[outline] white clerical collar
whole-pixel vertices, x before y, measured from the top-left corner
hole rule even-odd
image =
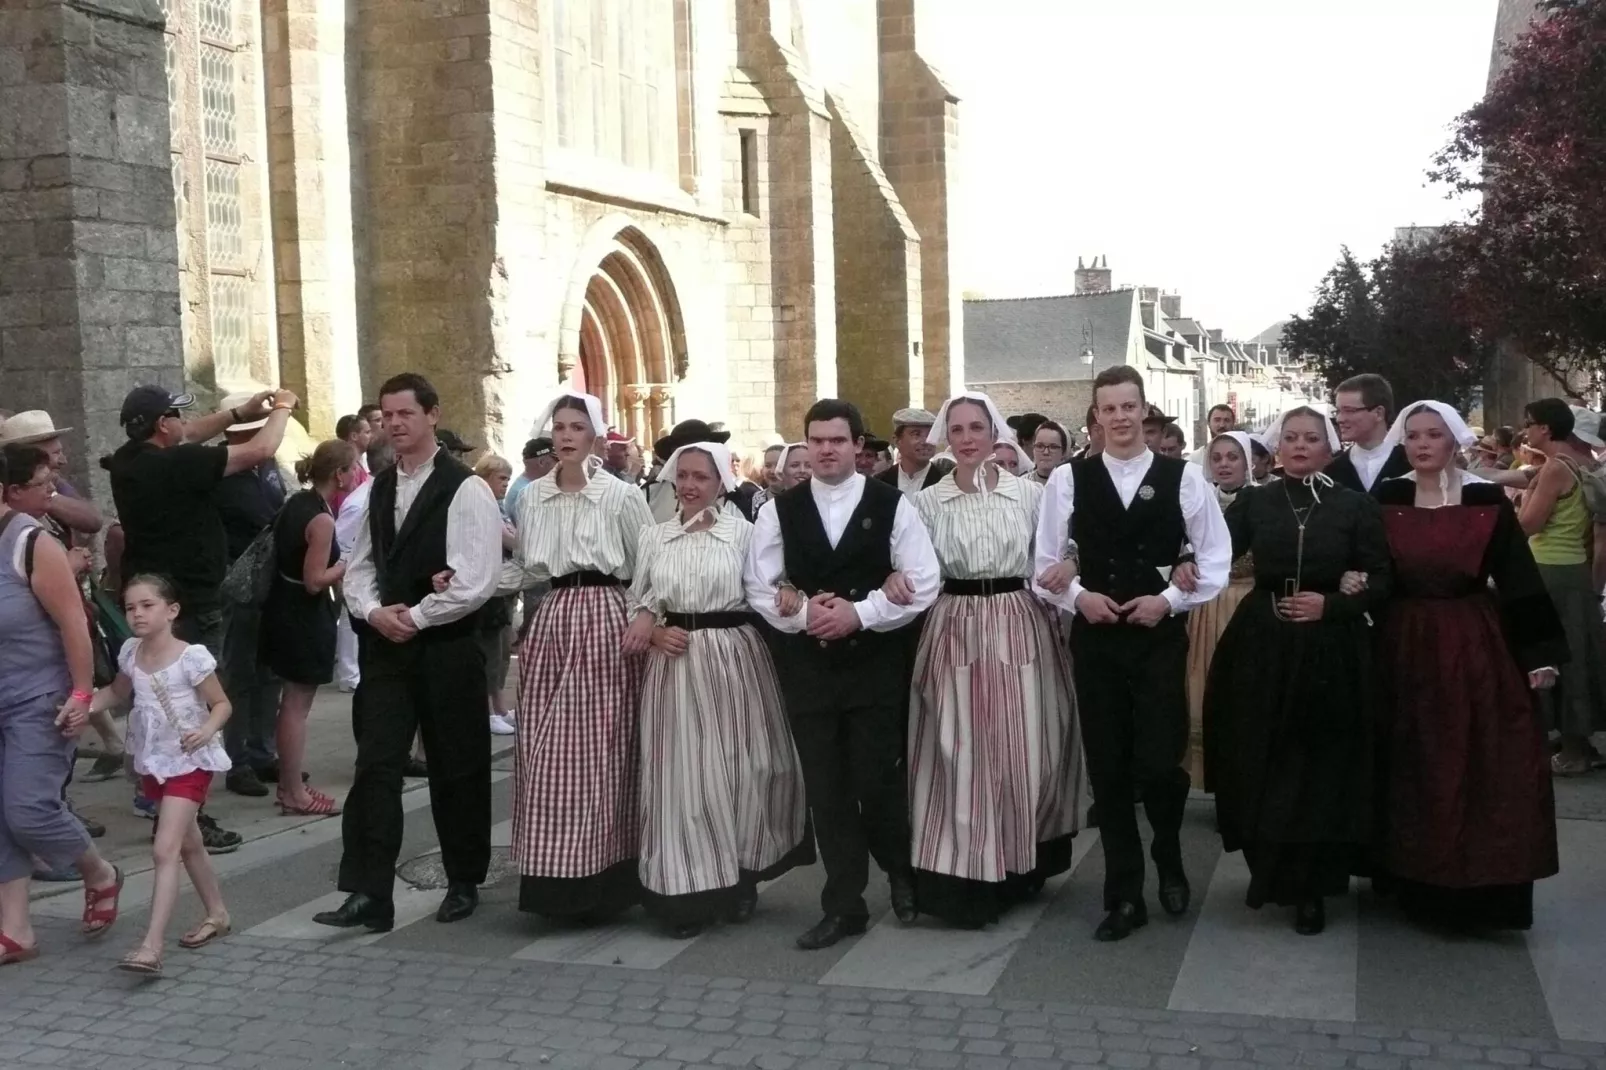
[[[816,478],[810,480],[811,491],[817,502],[832,503],[842,500],[850,495],[858,495],[862,490],[865,476],[855,472],[839,484],[834,486]]]
[[[1350,449],[1352,454],[1367,458],[1371,458],[1381,454],[1391,452],[1394,444],[1386,437],[1377,446],[1368,448],[1363,446],[1358,442],[1351,442]]]

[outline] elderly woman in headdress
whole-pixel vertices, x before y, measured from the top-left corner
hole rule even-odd
[[[622,645],[627,656],[648,655],[641,704],[642,822],[640,872],[647,912],[670,925],[676,936],[689,938],[717,919],[747,922],[757,905],[757,884],[813,860],[811,841],[806,837],[803,781],[771,661],[745,597],[742,572],[753,530],[748,521],[721,508],[721,501],[735,486],[725,445],[702,443],[678,447],[660,477],[676,488],[680,511],[670,521],[642,530],[630,596],[633,618]]]
[[[1391,690],[1391,721],[1384,744],[1388,774],[1388,817],[1383,854],[1404,911],[1425,921],[1460,927],[1527,929],[1531,926],[1533,881],[1558,872],[1558,849],[1548,754],[1536,694],[1552,686],[1569,653],[1564,630],[1511,504],[1501,488],[1457,467],[1454,454],[1477,440],[1455,409],[1437,401],[1408,406],[1397,419],[1390,437],[1403,444],[1412,472],[1377,488],[1394,562],[1394,592],[1379,648]]]
[[[1345,893],[1350,875],[1369,858],[1372,841],[1372,778],[1377,694],[1368,612],[1380,608],[1389,593],[1391,566],[1380,510],[1370,496],[1335,485],[1323,472],[1339,443],[1330,419],[1303,405],[1286,412],[1267,433],[1282,462],[1282,476],[1268,485],[1241,490],[1225,512],[1235,557],[1252,551],[1255,587],[1240,604],[1217,645],[1204,696],[1206,754],[1225,850],[1243,850],[1252,877],[1246,899],[1253,909],[1268,903],[1295,907],[1295,931],[1314,935],[1325,928],[1325,897]],[[1367,586],[1355,595],[1342,592],[1340,582],[1349,571],[1367,574]]]
[[[937,552],[944,586],[921,635],[911,691],[908,762],[917,908],[963,927],[980,927],[1069,867],[1083,792],[1083,764],[1068,659],[1045,606],[1026,588],[1043,488],[1018,476],[1019,454],[1010,465],[997,459],[1012,442],[998,437],[1005,423],[987,395],[969,392],[946,402],[931,433],[932,444],[946,444],[957,462],[954,470],[913,498]]]
[[[596,440],[608,430],[596,397],[570,393],[555,400],[537,421],[531,435],[549,433],[558,459],[555,469],[526,487],[518,501],[518,546],[505,569],[504,590],[550,579],[551,588],[528,627],[520,657],[521,686],[516,731],[517,755],[513,813],[513,855],[522,875],[519,909],[553,918],[598,920],[639,901],[638,706],[643,657],[620,652],[628,622],[626,588],[634,576],[641,533],[653,523],[641,490],[609,474],[592,452]]]

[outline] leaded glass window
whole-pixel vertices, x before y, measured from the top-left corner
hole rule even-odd
[[[678,177],[677,99],[674,89],[675,53],[674,4],[667,0],[551,0],[553,49],[551,98],[556,145],[632,168]]]

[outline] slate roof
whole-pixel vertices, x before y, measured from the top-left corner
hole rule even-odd
[[[968,382],[979,383],[1043,380],[1091,379],[1102,369],[1126,362],[1135,334],[1141,339],[1141,322],[1137,316],[1138,293],[1133,290],[1118,290],[1104,293],[1027,298],[965,300],[964,309],[965,374]],[[1084,343],[1084,328],[1090,323],[1096,364],[1082,364],[1080,357]]]
[[[1207,330],[1197,320],[1190,318],[1180,318],[1176,319],[1166,319],[1165,324],[1171,329],[1184,336],[1190,336],[1207,337]]]
[[[1274,324],[1253,338],[1248,340],[1248,344],[1255,345],[1277,346],[1281,348],[1283,344],[1283,332],[1289,321],[1285,320]]]

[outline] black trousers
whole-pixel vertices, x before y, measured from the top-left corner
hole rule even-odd
[[[394,644],[371,632],[360,646],[361,681],[353,702],[357,747],[355,779],[343,811],[343,851],[338,880],[339,890],[390,899],[405,825],[401,802],[404,763],[411,753],[415,732],[421,733],[427,753],[432,813],[448,880],[480,883],[486,878],[490,854],[491,805],[489,727],[484,694],[484,655],[475,632],[447,638],[424,634],[405,644]]]
[[[1186,673],[1188,644],[1185,616],[1168,617],[1151,629],[1129,624],[1092,625],[1079,615],[1072,623],[1070,642],[1082,735],[1090,782],[1099,807],[1099,831],[1106,862],[1104,897],[1106,910],[1123,901],[1142,902],[1145,868],[1134,800],[1142,800],[1153,833],[1152,854],[1157,863],[1181,868],[1180,828],[1190,780],[1183,764],[1189,737]]]
[[[797,665],[791,650],[782,650],[781,683],[801,764],[814,832],[827,879],[820,900],[824,912],[858,919],[869,916],[863,893],[868,885],[870,856],[887,875],[906,877],[910,874],[910,830],[905,767],[908,675],[895,654],[889,664],[844,668],[835,674]]]

